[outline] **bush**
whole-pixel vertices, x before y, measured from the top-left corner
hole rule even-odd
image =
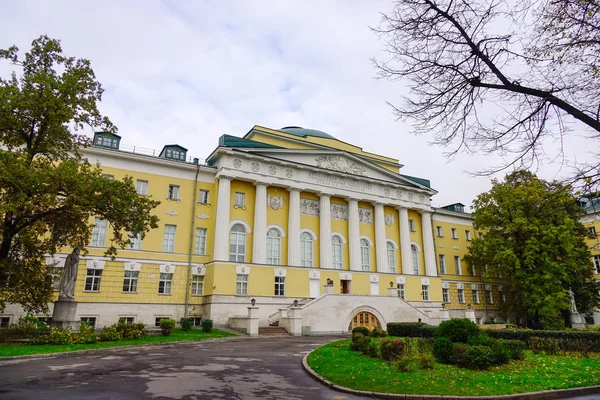
[[[471,346],[460,344],[455,344],[453,357],[459,367],[477,370],[485,370],[495,364],[495,355],[493,351],[490,347],[482,346]]]
[[[114,324],[113,326],[119,334],[122,339],[130,340],[133,339],[138,339],[146,336],[145,331],[145,324],[141,322],[139,323],[126,323],[124,319],[120,318],[117,324]]]
[[[493,356],[493,365],[500,365],[505,364],[509,362],[511,358],[509,351],[505,348],[501,340],[493,340],[493,342],[487,347],[491,349]]]
[[[494,338],[499,338],[507,340],[520,340],[526,343],[529,348],[531,347],[530,339],[535,337],[540,338],[548,338],[557,339],[560,344],[560,348],[564,351],[582,352],[586,351],[595,352],[600,352],[600,332],[578,331],[559,331],[537,330],[530,330],[520,329],[518,330],[492,330],[486,331],[487,335]]]
[[[352,334],[356,333],[360,333],[365,336],[370,336],[370,332],[368,328],[362,326],[358,326],[352,329]]]
[[[422,338],[414,337],[412,338],[404,338],[402,339],[405,344],[404,353],[407,355],[428,355],[432,354],[433,348],[434,338]]]
[[[369,348],[371,342],[371,338],[360,333],[354,333],[352,336],[352,341],[350,345],[350,349],[354,351],[358,351],[364,354],[368,354]]]
[[[201,324],[203,332],[209,333],[212,331],[213,327],[213,321],[210,319],[203,319]]]
[[[547,355],[558,355],[561,349],[560,344],[558,339],[541,337],[531,337],[529,341],[529,345],[532,351],[536,354],[543,353]]]
[[[374,338],[382,337],[381,338],[387,337],[387,331],[381,329],[375,328],[370,332],[370,336]]]
[[[386,338],[381,341],[381,346],[380,348],[381,358],[387,361],[394,361],[398,359],[403,355],[404,351],[405,343],[399,339]]]
[[[193,326],[193,323],[192,319],[188,318],[181,318],[179,323],[183,331],[187,331],[186,332],[191,330]]]
[[[435,368],[435,359],[430,355],[405,355],[398,359],[395,364],[399,372],[413,372],[419,369],[431,369]]]
[[[387,332],[390,336],[405,337],[425,337],[423,338],[433,337],[433,333],[437,327],[420,322],[411,322],[405,323],[395,322],[393,323],[387,323]]]
[[[100,341],[117,341],[122,339],[121,335],[117,330],[115,326],[115,325],[112,326],[104,327],[102,333],[99,334]]]
[[[96,334],[95,328],[84,322],[79,324],[79,332],[75,339],[74,338],[74,343],[83,344],[87,344],[96,343],[98,338]]]
[[[65,328],[51,327],[48,335],[42,336],[39,337],[39,341],[36,340],[32,341],[32,344],[50,344],[65,345],[73,343],[73,334],[69,328]]]
[[[510,359],[517,360],[523,360],[525,356],[526,343],[520,340],[502,340],[502,344],[507,351],[509,355]]]
[[[159,325],[161,329],[161,334],[164,336],[170,336],[176,324],[176,320],[169,318],[164,318],[159,320]]]
[[[451,340],[447,338],[443,337],[439,337],[435,339],[433,350],[433,355],[440,363],[447,364],[452,364],[453,344]]]
[[[371,340],[368,347],[367,352],[365,355],[367,355],[373,358],[379,358],[380,356],[380,352],[379,341],[375,340]]]
[[[467,343],[471,337],[471,340],[480,335],[480,330],[475,323],[465,318],[460,319],[451,319],[443,322],[435,329],[434,336],[437,337],[445,337],[449,339],[454,343]]]

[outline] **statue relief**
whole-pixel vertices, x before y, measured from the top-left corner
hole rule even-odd
[[[372,211],[371,209],[363,208],[359,208],[359,222],[361,223],[372,224]]]
[[[337,156],[321,156],[316,158],[317,166],[323,168],[336,171],[349,173],[356,175],[364,175],[367,169],[354,161],[349,160],[345,158]]]
[[[69,300],[74,298],[75,285],[78,271],[79,258],[80,251],[79,247],[75,247],[70,255],[69,253],[65,263],[62,276],[60,281],[59,292],[59,300]]]
[[[312,199],[301,198],[300,201],[300,209],[302,214],[306,215],[319,216],[320,214],[320,205],[319,201],[311,200]]]
[[[348,210],[347,206],[341,204],[331,203],[330,206],[331,214],[331,218],[336,219],[347,220]]]
[[[284,201],[282,194],[281,193],[279,197],[272,196],[274,197],[272,197],[269,192],[267,202],[269,205],[273,210],[277,210],[283,207]]]

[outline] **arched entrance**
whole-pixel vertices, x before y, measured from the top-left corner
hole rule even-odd
[[[348,327],[348,331],[352,332],[352,329],[358,326],[362,326],[367,328],[372,331],[374,328],[381,329],[381,324],[378,318],[374,314],[365,311],[361,311],[354,315],[354,317],[352,318]]]

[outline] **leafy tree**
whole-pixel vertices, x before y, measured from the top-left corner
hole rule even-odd
[[[106,255],[115,255],[117,246],[122,248],[130,243],[129,234],[142,234],[157,226],[158,218],[150,213],[158,202],[137,195],[130,177],[113,181],[103,177],[100,168],[89,163],[78,150],[90,144],[89,139],[79,131],[86,125],[109,132],[116,132],[115,128],[107,118],[102,116],[97,107],[102,91],[88,60],[63,56],[59,41],[42,36],[32,42],[31,50],[21,59],[17,47],[0,50],[0,59],[8,60],[16,69],[8,79],[0,78],[0,310],[8,302],[21,304],[28,312],[47,310],[47,302],[52,299],[52,282],[54,277],[45,264],[45,256],[54,254],[64,246],[84,246],[89,243],[92,227],[89,222],[93,215],[108,220],[114,237]]]
[[[435,143],[453,148],[451,156],[462,150],[501,154],[507,162],[480,173],[490,173],[515,165],[530,166],[546,156],[543,144],[549,142],[561,145],[572,133],[597,140],[600,129],[600,75],[598,71],[600,44],[600,3],[596,0],[529,0],[522,2],[503,0],[397,0],[391,12],[383,14],[381,25],[374,30],[382,37],[389,58],[374,62],[381,77],[406,83],[409,90],[401,105],[392,107],[397,117],[414,121],[416,133],[433,134]],[[600,162],[578,163],[574,159],[564,161],[575,170],[576,178],[586,177],[579,183],[596,184],[600,175]]]
[[[576,298],[588,295],[586,291],[593,276],[590,252],[584,240],[588,234],[586,228],[578,221],[582,211],[568,187],[556,182],[546,182],[527,171],[517,171],[506,176],[503,182],[493,180],[491,191],[480,194],[474,202],[474,227],[484,233],[483,237],[474,239],[464,260],[484,271],[484,278],[498,274],[508,281],[504,289],[508,295],[503,311],[508,315],[513,313],[526,319],[530,326],[537,326],[543,318],[547,327],[560,327],[564,322],[560,313],[570,310],[569,288],[573,290]],[[580,313],[598,305],[598,299],[589,299],[586,304],[578,304]]]

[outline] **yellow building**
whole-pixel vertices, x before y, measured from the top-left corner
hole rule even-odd
[[[398,159],[370,153],[319,131],[291,126],[276,130],[255,125],[243,138],[224,135],[204,164],[188,157],[186,148],[175,144],[165,146],[159,154],[140,154],[139,150],[123,148],[118,136],[97,132],[92,146],[82,151],[91,163],[99,163],[109,178],[134,177],[138,194],[162,201],[155,211],[160,219],[159,228],[149,232],[142,241],[136,237],[131,249],[120,250],[115,261],[102,257],[111,240],[106,221],[96,219],[88,255],[81,258],[75,295],[78,317],[97,326],[109,325],[121,318],[154,326],[160,318],[211,318],[217,326],[239,327],[248,314],[252,299],[259,326],[278,322],[290,329],[292,317],[303,334],[341,333],[357,325],[384,326],[388,322],[420,320],[434,324],[451,317],[468,317],[475,321],[500,320],[497,310],[504,298],[501,279],[485,283],[480,274],[462,261],[471,240],[476,234],[471,217],[460,203],[433,209],[430,198],[437,193],[426,179],[403,175]],[[8,306],[1,323],[14,322],[23,312],[18,306]],[[59,254],[46,261],[60,269],[67,254]],[[291,318],[291,307],[297,311]]]

